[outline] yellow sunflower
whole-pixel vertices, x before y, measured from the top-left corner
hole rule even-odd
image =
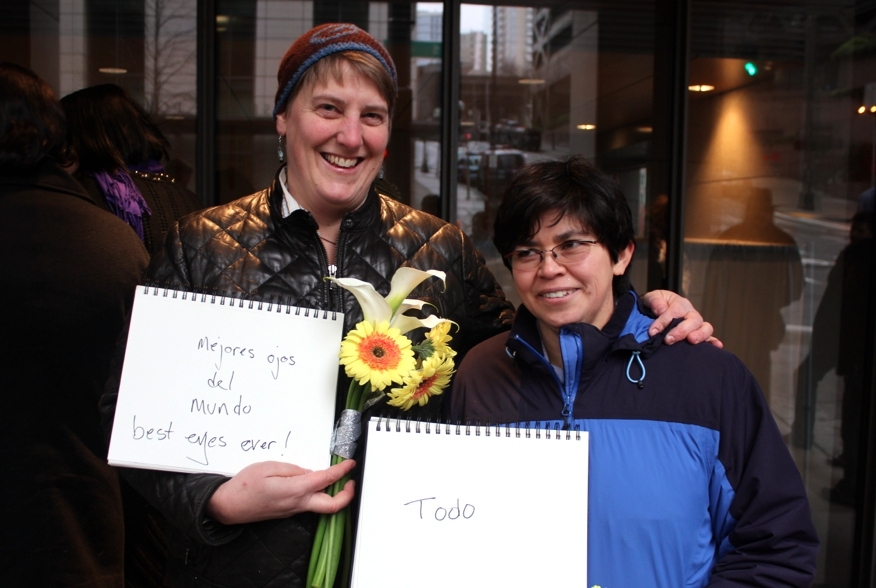
[[[406,411],[416,404],[424,406],[432,396],[441,394],[450,382],[450,378],[453,373],[454,363],[451,357],[436,354],[424,360],[421,370],[410,374],[403,387],[392,389],[388,394],[389,398],[388,404]]]
[[[345,366],[345,371],[348,376],[358,381],[361,386],[370,383],[373,390],[382,390],[392,383],[402,383],[404,375],[414,370],[416,365],[410,340],[396,328],[390,328],[388,321],[377,323],[362,320],[344,339],[341,345],[340,364]]]
[[[449,333],[451,327],[455,324],[450,321],[445,321],[438,324],[429,331],[426,335],[426,339],[432,344],[435,354],[450,357],[454,357],[457,353],[448,345],[452,338]]]

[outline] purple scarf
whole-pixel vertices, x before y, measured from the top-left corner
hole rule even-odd
[[[106,200],[110,210],[118,217],[133,228],[141,240],[144,240],[143,216],[153,214],[147,203],[127,172],[121,170],[113,174],[101,171],[91,174],[98,184]]]

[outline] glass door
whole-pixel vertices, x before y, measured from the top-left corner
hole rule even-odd
[[[876,92],[872,53],[860,52],[859,42],[868,36],[856,19],[853,0],[772,4],[693,0],[692,10],[684,231],[684,289],[714,326],[725,347],[740,357],[756,377],[804,477],[822,545],[816,586],[853,586],[853,540],[862,505],[861,485],[866,399],[864,374],[874,359],[866,353],[873,330],[867,319],[875,301],[871,294],[873,242],[873,154]]]

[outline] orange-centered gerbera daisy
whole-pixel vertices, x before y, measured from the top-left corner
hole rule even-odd
[[[410,340],[395,328],[390,328],[387,321],[376,323],[362,321],[344,339],[341,345],[340,364],[344,366],[346,374],[357,381],[361,386],[370,383],[373,390],[381,390],[393,383],[402,383],[404,375],[415,369],[416,365]]]
[[[390,398],[388,404],[406,411],[415,405],[424,406],[432,396],[441,394],[450,381],[454,366],[454,361],[450,357],[434,355],[423,361],[422,369],[410,375],[403,387],[392,389],[388,394]]]

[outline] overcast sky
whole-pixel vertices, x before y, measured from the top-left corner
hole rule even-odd
[[[491,25],[491,6],[476,5],[470,4],[461,4],[461,23],[460,32],[463,33],[474,31],[481,31],[489,33]],[[432,12],[442,12],[442,3],[428,2],[419,2],[416,10]]]

